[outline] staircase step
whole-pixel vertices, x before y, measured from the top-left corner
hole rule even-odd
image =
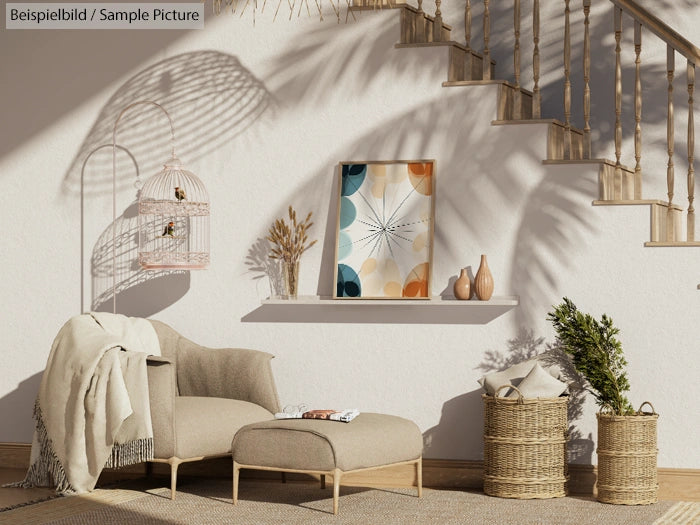
[[[370,9],[398,8],[406,5],[406,0],[353,0],[351,8],[358,8],[358,7]]]
[[[651,214],[651,241],[646,243],[645,246],[694,246],[695,242],[689,243],[682,240],[682,225],[683,209],[680,205],[674,204],[670,204],[666,201],[659,200],[637,199],[629,200],[601,200],[592,202],[594,206],[639,205],[649,205]]]
[[[401,11],[401,25],[400,44],[443,42],[451,40],[451,33],[452,27],[443,22],[440,28],[440,32],[436,33],[435,21],[435,17],[431,16],[424,12],[422,13],[415,8],[406,4],[397,6]]]
[[[565,124],[557,119],[500,119],[492,122],[492,125],[511,125],[534,124],[548,124],[548,136],[547,143],[546,162],[563,160],[564,161],[578,161],[583,160],[583,131],[571,126],[571,159],[564,159]],[[506,110],[509,108],[505,107],[502,109]]]
[[[515,85],[508,81],[502,80],[451,80],[443,83],[443,87],[454,87],[498,84],[500,87],[498,97],[498,107],[496,125],[511,123],[518,123],[522,118],[526,122],[532,122],[532,105],[533,96],[532,92],[521,87],[518,91]],[[519,90],[521,101],[521,110],[519,115],[516,115],[516,108],[515,97]],[[495,61],[492,66],[492,77],[494,74]],[[478,74],[482,74],[479,69]]]
[[[443,86],[455,82],[463,82],[465,77],[480,78],[483,76],[483,56],[476,52],[466,48],[464,45],[455,41],[442,41],[440,42],[404,43],[395,44],[395,47],[400,49],[407,48],[436,47],[449,47],[449,55],[448,80]],[[492,59],[491,64],[491,75],[494,76],[496,63]]]
[[[614,202],[618,204],[629,203],[649,204],[651,202],[641,200],[642,190],[641,174],[635,174],[634,170],[624,165],[620,165],[620,174],[616,170],[616,163],[608,159],[600,158],[598,159],[560,160],[548,160],[543,162],[546,164],[574,164],[591,163],[600,165],[599,174],[599,191],[600,201],[595,202]]]
[[[665,208],[670,207],[667,201],[651,199],[632,199],[630,200],[597,200],[592,203],[595,206],[609,206],[632,205],[656,205]],[[682,207],[676,204],[671,204],[671,210],[683,211]]]
[[[645,242],[644,245],[646,247],[700,247],[700,241],[687,241],[665,242],[655,242],[651,241],[649,242]],[[700,284],[698,288],[700,289]]]

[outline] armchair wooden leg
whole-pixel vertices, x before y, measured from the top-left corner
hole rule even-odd
[[[417,497],[422,497],[422,458],[419,458],[416,463],[416,469],[417,489]]]
[[[232,495],[233,505],[236,505],[238,500],[238,491],[239,477],[240,467],[237,462],[233,461],[233,490]]]
[[[170,464],[171,468],[171,500],[175,499],[177,479],[177,474],[179,465],[183,462],[178,458],[174,457],[167,460]]]
[[[321,474],[320,477],[320,483],[321,489],[325,489],[326,487],[326,478],[325,474]]]
[[[338,511],[339,501],[339,492],[340,486],[341,470],[336,468],[333,472],[333,514],[337,515]]]

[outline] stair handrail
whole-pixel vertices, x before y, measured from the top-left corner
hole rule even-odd
[[[700,65],[700,49],[668,25],[633,0],[609,0],[616,6],[640,23],[673,48],[677,52],[681,54],[696,65]]]

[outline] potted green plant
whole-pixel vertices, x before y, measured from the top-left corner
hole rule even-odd
[[[563,351],[571,356],[574,367],[583,377],[587,383],[586,388],[594,397],[600,409],[597,415],[598,423],[598,462],[597,499],[601,502],[623,504],[649,504],[657,501],[657,415],[651,403],[645,402],[636,413],[626,396],[630,386],[626,370],[627,362],[624,356],[621,343],[617,337],[619,329],[615,327],[611,318],[604,313],[599,321],[589,314],[582,313],[571,300],[566,298],[549,313],[547,319],[552,322],[557,336],[557,341]],[[641,411],[647,403],[651,407],[652,413]]]

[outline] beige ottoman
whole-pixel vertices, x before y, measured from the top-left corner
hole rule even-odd
[[[233,505],[237,504],[239,474],[240,468],[302,473],[320,475],[321,486],[325,488],[325,475],[333,475],[333,513],[337,514],[340,482],[342,474],[403,464],[414,464],[416,469],[417,495],[421,497],[422,489],[421,459],[423,446],[422,435],[416,424],[409,420],[395,416],[363,412],[349,423],[322,420],[302,419],[271,420],[244,426],[235,435],[232,442],[233,474]]]

